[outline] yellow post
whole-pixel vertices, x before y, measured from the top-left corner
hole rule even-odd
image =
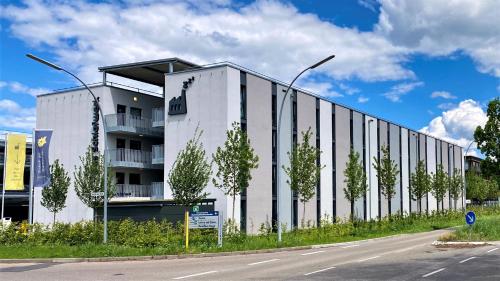
[[[189,244],[189,212],[187,209],[185,212],[185,246],[186,250],[188,250]]]

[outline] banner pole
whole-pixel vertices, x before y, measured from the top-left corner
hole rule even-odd
[[[32,132],[32,142],[31,147],[32,145],[31,153],[30,174],[29,198],[29,224],[31,225],[33,222],[33,202],[34,176],[34,154],[35,144],[34,146],[35,140],[35,129],[33,129]]]
[[[4,225],[4,207],[5,199],[4,201],[5,195],[5,188],[6,188],[5,184],[7,161],[7,143],[8,135],[6,132],[5,136],[4,147],[4,162],[3,177],[2,196],[2,200],[1,215],[2,229]]]

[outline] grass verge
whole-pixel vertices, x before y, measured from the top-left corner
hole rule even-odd
[[[478,218],[477,222],[471,227],[467,226],[462,227],[449,234],[442,236],[439,240],[446,241],[500,241],[500,215],[496,216],[491,216],[482,218]]]

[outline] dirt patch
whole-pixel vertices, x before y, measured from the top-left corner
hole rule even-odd
[[[441,244],[435,245],[436,248],[441,249],[453,248],[454,249],[471,248],[475,248],[487,246],[491,245],[486,243],[482,244],[474,244],[464,243],[461,243],[457,244]]]

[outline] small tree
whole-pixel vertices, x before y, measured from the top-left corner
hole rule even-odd
[[[377,172],[377,176],[379,180],[379,185],[381,192],[385,197],[388,201],[388,210],[389,218],[391,215],[391,200],[395,195],[396,191],[395,186],[397,178],[399,171],[395,161],[390,159],[390,155],[387,146],[383,146],[381,149],[383,155],[379,162],[375,156],[373,165]]]
[[[437,167],[437,170],[435,174],[432,174],[431,185],[431,191],[433,195],[436,199],[438,204],[437,203],[439,210],[439,202],[441,202],[442,210],[444,209],[444,205],[443,201],[446,194],[448,190],[449,185],[448,183],[449,179],[447,174],[444,170],[442,165],[440,163]]]
[[[454,207],[456,210],[457,206],[457,202],[459,198],[462,194],[464,185],[462,175],[460,170],[456,168],[455,168],[452,175],[449,180],[449,187],[450,195],[454,202]]]
[[[50,166],[51,178],[50,184],[42,189],[42,196],[41,205],[48,209],[49,211],[53,213],[53,224],[55,224],[56,218],[56,214],[64,208],[67,196],[68,188],[70,184],[70,179],[62,164],[60,164],[58,159]]]
[[[363,166],[359,159],[360,157],[358,152],[356,152],[351,148],[349,155],[349,159],[344,170],[345,180],[346,185],[343,190],[346,200],[350,201],[351,207],[351,221],[354,222],[354,201],[361,197],[368,191],[366,174],[363,168]]]
[[[97,214],[96,209],[104,205],[104,196],[92,196],[93,193],[104,192],[104,157],[100,154],[95,155],[90,146],[89,146],[86,152],[83,156],[80,156],[81,165],[78,167],[75,166],[74,179],[75,190],[78,197],[84,204],[93,209],[94,217],[95,222],[97,219]],[[107,178],[108,200],[115,196],[116,186],[113,180],[111,169],[108,168]]]
[[[215,154],[213,154],[213,159],[218,168],[216,175],[217,179],[213,178],[213,184],[220,189],[227,195],[231,196],[233,201],[232,212],[232,220],[235,224],[235,200],[237,195],[238,195],[249,186],[249,182],[252,178],[251,173],[252,169],[258,168],[258,161],[259,159],[251,145],[247,135],[241,128],[239,123],[235,122],[232,125],[233,129],[226,131],[227,137],[223,147],[218,147]]]
[[[321,152],[320,150],[315,147],[310,145],[310,141],[312,134],[310,127],[306,132],[301,132],[303,139],[301,144],[294,145],[292,152],[288,152],[290,163],[289,167],[282,167],[289,178],[287,181],[292,191],[296,192],[299,196],[300,200],[303,205],[303,213],[301,225],[305,227],[305,219],[306,203],[314,196],[316,187],[319,180],[322,167],[318,165],[317,160]]]
[[[211,165],[206,157],[206,153],[200,140],[202,133],[197,127],[194,137],[188,141],[186,147],[178,153],[177,157],[168,175],[168,183],[172,191],[174,200],[179,204],[185,207],[187,213],[189,207],[200,202],[209,195],[204,190],[211,176]]]
[[[466,173],[467,191],[467,199],[474,199],[478,200],[481,206],[485,200],[489,198],[496,198],[498,195],[498,188],[495,180],[489,180],[484,178],[476,172],[470,171]]]
[[[410,195],[413,200],[417,201],[417,209],[420,214],[422,210],[421,202],[422,198],[429,192],[431,191],[431,178],[426,172],[424,161],[419,161],[416,168],[415,172],[410,174],[410,182],[409,189]]]

